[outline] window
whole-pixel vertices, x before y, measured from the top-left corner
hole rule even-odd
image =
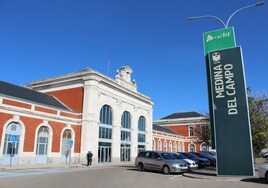
[[[162,144],[160,140],[158,142],[158,151],[162,151]]]
[[[169,145],[169,151],[172,152],[172,142],[170,140]]]
[[[112,139],[112,129],[107,127],[104,127],[100,126],[99,131],[99,138],[106,139]]]
[[[112,130],[113,116],[112,109],[109,105],[105,105],[101,108],[100,113],[100,119],[99,134],[98,153],[98,162],[101,163],[111,162],[112,144]]]
[[[112,110],[110,106],[106,105],[105,105],[101,108],[100,115],[100,121],[99,134],[99,138],[102,139],[106,139],[111,140],[112,138],[112,123],[113,119]]]
[[[47,127],[43,126],[39,128],[38,133],[37,141],[36,152],[37,155],[47,155],[48,142],[49,132]]]
[[[131,117],[129,112],[125,111],[122,116],[121,119],[121,126],[122,128],[131,129]]]
[[[176,152],[177,146],[175,141],[173,147],[173,152]]]
[[[130,142],[131,140],[131,117],[129,112],[125,111],[122,115],[121,120],[121,141],[124,142]]]
[[[204,143],[202,143],[200,147],[201,151],[207,151],[207,145]]]
[[[145,118],[142,116],[141,116],[138,121],[138,130],[144,132],[145,132]]]
[[[146,135],[145,130],[145,118],[142,116],[141,116],[138,121],[138,142],[143,143],[147,142],[146,141],[145,138],[146,140],[145,135]]]
[[[112,125],[113,118],[111,107],[107,105],[104,105],[101,110],[100,115],[100,122],[101,124]]]
[[[164,151],[167,151],[167,141],[164,141]]]
[[[69,129],[65,130],[63,133],[62,140],[62,148],[61,153],[62,155],[66,155],[68,154],[69,156],[70,151],[70,147],[68,141],[69,143],[69,139],[70,141],[72,137],[71,136],[71,130],[67,130]]]
[[[182,148],[180,141],[178,144],[178,152],[181,152],[182,151],[181,147]]]
[[[194,127],[193,126],[189,126],[189,136],[194,136]]]
[[[154,153],[154,157],[153,155],[154,159],[159,159],[160,158],[161,159],[160,155],[158,153]]]
[[[195,145],[194,144],[190,144],[189,147],[189,151],[191,152],[195,152]]]
[[[11,154],[15,155],[18,154],[19,143],[20,135],[20,131],[21,127],[19,123],[13,122],[7,126],[6,131],[4,143],[4,147],[3,152],[4,156],[6,153],[7,155]]]

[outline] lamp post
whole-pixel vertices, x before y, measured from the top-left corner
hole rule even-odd
[[[239,8],[230,15],[226,22],[214,15],[192,16],[187,19],[192,20],[202,18],[212,18],[220,21],[224,28],[222,29],[206,32],[203,34],[203,38],[205,53],[208,89],[211,132],[211,138],[212,148],[217,150],[217,175],[251,176],[255,173],[253,160],[251,136],[249,119],[247,98],[245,84],[245,79],[243,67],[243,61],[241,47],[235,45],[234,31],[234,27],[228,27],[229,22],[233,16],[242,10],[253,7],[264,5],[264,1],[262,1],[257,3]],[[239,148],[239,153],[235,154],[232,152]],[[239,135],[239,142],[237,142],[237,135]],[[230,160],[234,158],[239,159],[240,160]]]
[[[238,9],[231,14],[228,19],[226,23],[223,20],[216,16],[210,15],[196,16],[192,16],[188,17],[188,20],[192,20],[202,18],[211,18],[216,19],[222,23],[225,28],[227,28],[230,21],[233,16],[242,10],[253,7],[255,7],[259,6],[264,5],[264,1],[260,1],[262,2],[258,2],[254,4],[246,6],[243,7]]]

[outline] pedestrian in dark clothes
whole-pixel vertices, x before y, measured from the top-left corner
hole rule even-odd
[[[91,151],[88,151],[87,156],[87,166],[88,166],[92,167],[92,159],[93,155]]]

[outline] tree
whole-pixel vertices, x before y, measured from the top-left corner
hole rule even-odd
[[[248,88],[247,89],[248,95],[248,99],[249,113],[251,125],[252,142],[253,146],[254,154],[256,157],[261,151],[263,148],[267,147],[268,137],[268,98],[266,93],[263,93],[257,96],[250,96],[251,90],[252,89]]]
[[[264,92],[256,96],[251,96],[251,89],[247,87],[248,98],[249,114],[250,118],[251,128],[252,142],[254,155],[256,156],[260,154],[261,150],[268,147],[268,100],[267,93]],[[211,138],[210,131],[210,127],[209,123],[205,123],[208,119],[205,120],[196,127],[195,132],[196,130],[196,135],[198,135],[199,140],[207,145],[207,147],[210,146]]]
[[[195,133],[198,137],[198,138],[201,142],[206,144],[206,150],[208,150],[211,142],[210,130],[209,117],[209,116],[206,117],[200,122],[201,123],[196,126],[195,127]]]

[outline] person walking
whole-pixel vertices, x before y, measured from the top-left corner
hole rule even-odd
[[[88,151],[87,156],[87,166],[93,167],[92,166],[92,161],[93,153],[90,151]]]

